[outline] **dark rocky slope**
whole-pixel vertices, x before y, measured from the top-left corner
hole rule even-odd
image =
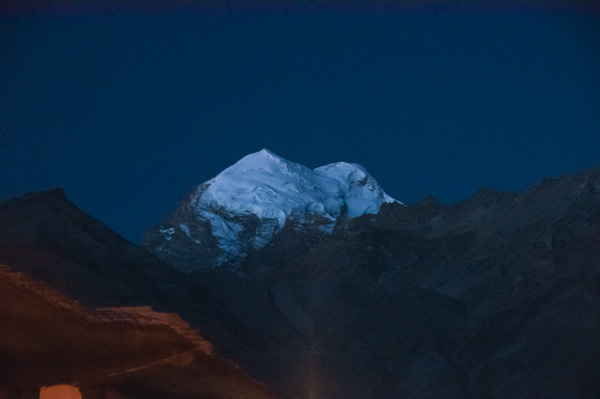
[[[40,386],[77,381],[78,386],[87,390],[88,395],[104,395],[96,388],[106,386],[130,399],[143,398],[274,398],[279,396],[249,377],[243,370],[217,354],[198,352],[193,345],[199,338],[190,339],[162,325],[139,325],[137,314],[131,322],[124,306],[151,305],[162,311],[177,312],[186,318],[223,333],[223,339],[228,340],[226,331],[236,331],[236,321],[228,315],[225,307],[205,292],[186,290],[187,279],[144,250],[132,244],[80,210],[66,199],[62,190],[53,190],[6,201],[0,207],[0,393],[6,386],[17,398],[36,391]],[[116,314],[116,320],[96,322],[94,307],[118,306],[99,313]]]
[[[15,270],[26,272],[32,276],[48,283],[73,297],[78,298],[87,305],[94,306],[145,304],[152,302],[168,302],[164,295],[177,278],[177,273],[139,247],[133,245],[98,221],[83,212],[68,200],[60,189],[34,194],[29,194],[0,204],[0,260]]]
[[[160,310],[179,313],[215,345],[217,352],[231,357],[261,381],[284,392],[288,398],[494,398],[517,397],[544,398],[595,398],[600,396],[600,273],[600,167],[555,179],[546,179],[520,195],[484,189],[457,205],[442,205],[430,197],[408,207],[392,204],[384,205],[379,214],[350,219],[341,218],[330,236],[294,229],[291,221],[268,245],[246,257],[237,268],[202,269],[188,275],[176,272],[139,247],[134,246],[76,208],[57,191],[25,196],[0,205],[0,261],[44,281],[90,306],[150,304]]]
[[[194,290],[207,291],[220,300],[234,319],[238,320],[249,340],[244,345],[216,340],[220,346],[236,357],[259,377],[287,391],[291,397],[352,398],[490,398],[520,397],[543,398],[596,398],[600,393],[596,376],[600,373],[600,246],[600,167],[555,179],[545,179],[521,194],[482,189],[458,205],[441,205],[431,197],[407,207],[396,204],[384,205],[379,214],[338,221],[332,236],[318,236],[286,226],[267,246],[243,260],[238,270],[207,269],[194,273]]]

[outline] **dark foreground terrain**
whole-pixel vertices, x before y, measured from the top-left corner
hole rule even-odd
[[[32,280],[40,281],[87,308],[152,305],[157,311],[176,313],[214,345],[215,363],[232,359],[252,376],[285,398],[600,398],[600,167],[555,179],[545,179],[521,194],[482,189],[458,205],[442,205],[431,197],[407,207],[398,204],[385,204],[379,214],[339,220],[331,236],[295,230],[291,222],[265,248],[249,255],[238,268],[204,269],[185,275],[168,266],[169,257],[159,258],[125,240],[71,204],[60,190],[28,195],[0,204],[0,260],[11,272],[22,272]],[[189,342],[157,326],[123,333],[121,343],[144,362],[189,351]],[[40,345],[31,352],[35,357],[18,356],[19,342],[4,340],[0,343],[0,362],[19,366],[15,368],[0,367],[0,384],[18,385],[22,379],[31,379],[23,359],[33,359],[31,364],[42,366],[48,359]],[[235,397],[225,387],[254,387],[241,389],[242,397],[269,397],[266,389],[240,372],[238,384],[225,383],[209,396],[202,396],[195,391],[185,397]],[[49,309],[28,318],[26,322],[35,327],[54,320],[54,324],[78,324],[69,320],[76,315],[54,315]],[[18,312],[0,324],[0,333],[24,322]],[[85,334],[85,340],[103,331],[82,321],[81,329],[72,334]],[[12,298],[19,295],[1,295],[3,314],[12,309]],[[82,350],[96,353],[95,347],[72,348],[57,340],[56,345],[69,348],[75,358]],[[220,369],[213,362],[201,363],[205,377]],[[185,258],[185,245],[178,246],[177,262]],[[126,341],[136,334],[150,334],[148,338]],[[157,388],[156,397],[173,397]],[[108,356],[101,367],[112,367]],[[130,397],[147,397],[134,390]],[[152,389],[154,379],[148,380],[146,389]],[[146,352],[141,341],[153,350]]]

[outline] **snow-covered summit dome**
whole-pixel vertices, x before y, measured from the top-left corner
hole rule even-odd
[[[376,181],[366,170],[363,166],[354,163],[338,162],[314,169],[314,173],[318,176],[326,183],[323,188],[331,190],[328,193],[330,198],[342,199],[346,207],[348,216],[352,218],[367,213],[377,213],[383,203],[398,202],[386,194]],[[331,184],[326,180],[333,180],[337,184]]]
[[[368,213],[377,213],[382,204],[396,201],[385,193],[379,185],[361,165],[342,162],[328,165],[312,170],[300,164],[289,161],[266,149],[254,153],[249,154],[213,178],[198,186],[189,203],[199,219],[210,221],[213,235],[218,239],[219,245],[227,255],[223,261],[236,256],[244,256],[244,245],[239,238],[243,228],[239,219],[252,214],[260,219],[261,223],[250,243],[256,249],[263,247],[283,225],[291,215],[300,223],[315,215],[323,216],[329,222],[321,227],[321,231],[330,232],[337,218],[345,211],[348,217],[353,218]]]
[[[281,227],[289,215],[302,216],[313,213],[324,214],[334,218],[340,215],[342,208],[346,206],[349,217],[356,217],[366,213],[377,213],[382,203],[396,201],[387,195],[361,165],[342,162],[328,165],[312,170],[302,165],[284,159],[268,150],[264,149],[258,152],[250,154],[205,183],[195,204],[203,210],[220,209],[235,213],[253,213],[261,219],[277,219]]]
[[[211,210],[221,209],[235,214],[253,213],[261,219],[277,219],[281,226],[292,213],[304,214],[308,212],[326,213],[324,206],[325,195],[312,179],[313,171],[299,164],[288,161],[265,149],[258,152],[248,155],[222,172],[217,176],[201,185],[206,187],[199,196],[197,206],[204,210]]]

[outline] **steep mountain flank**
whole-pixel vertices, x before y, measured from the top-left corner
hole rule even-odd
[[[228,331],[236,331],[235,322],[221,305],[206,292],[186,290],[186,278],[144,250],[132,244],[80,210],[66,199],[61,189],[14,198],[0,205],[0,362],[0,391],[8,389],[9,399],[31,397],[43,385],[77,382],[85,397],[103,397],[105,388],[118,393],[118,398],[185,398],[194,397],[227,398],[275,398],[280,397],[249,377],[245,372],[225,358],[206,349],[212,346],[203,340],[205,330],[228,341]],[[164,312],[176,312],[187,320],[203,326],[201,336],[189,329],[179,316],[157,313],[140,305],[151,305]]]
[[[600,342],[597,337],[600,320],[600,167],[555,179],[545,179],[520,195],[483,188],[468,199],[455,205],[444,205],[429,197],[414,205],[383,204],[379,213],[337,218],[330,234],[319,235],[296,226],[291,218],[266,245],[246,255],[234,270],[224,268],[195,270],[191,276],[197,289],[207,290],[223,302],[234,318],[241,321],[247,333],[260,338],[254,345],[265,359],[241,353],[247,367],[262,378],[288,391],[292,397],[359,398],[419,398],[426,397],[467,398],[524,397],[557,398],[567,397],[592,398],[600,394],[600,388],[594,376],[600,372]],[[283,321],[293,330],[293,335],[282,335],[268,326]],[[272,307],[278,312],[275,318],[270,317]]]

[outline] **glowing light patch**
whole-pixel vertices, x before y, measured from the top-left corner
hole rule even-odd
[[[82,399],[81,394],[78,387],[67,385],[57,385],[49,387],[42,387],[40,390],[40,399]]]

